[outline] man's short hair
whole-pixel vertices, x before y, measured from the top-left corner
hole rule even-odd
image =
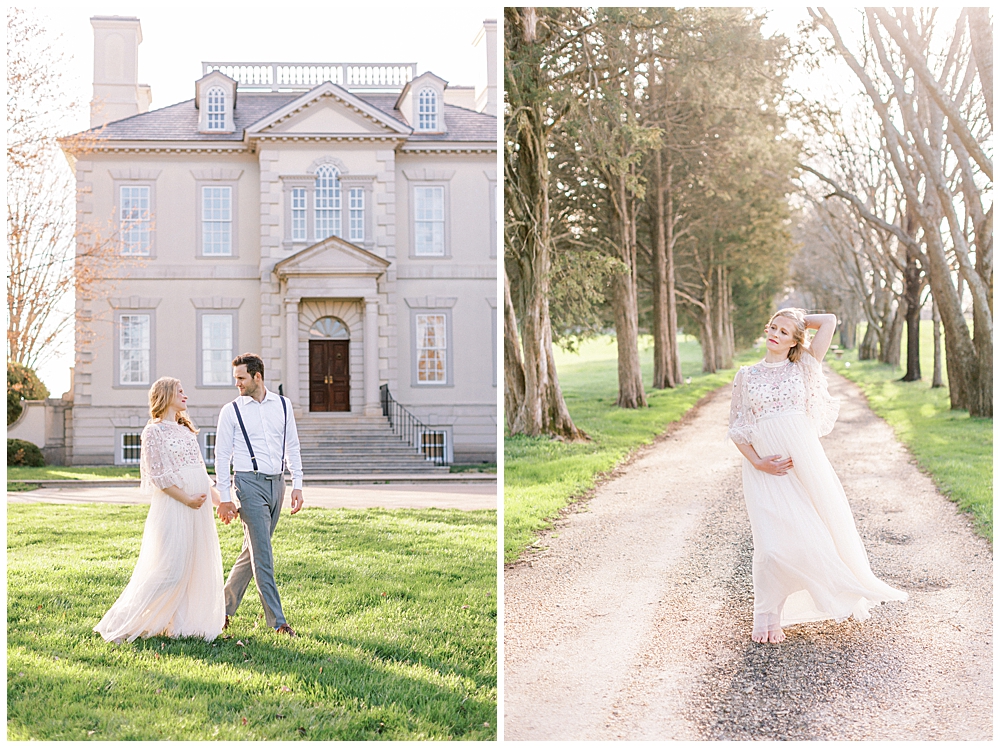
[[[245,365],[247,372],[252,379],[258,372],[263,379],[264,371],[264,365],[262,359],[257,354],[251,353],[245,353],[235,358],[231,363],[234,368],[241,365]]]

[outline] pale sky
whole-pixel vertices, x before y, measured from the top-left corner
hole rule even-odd
[[[499,19],[503,7],[491,2],[465,2],[460,4],[288,2],[194,3],[109,0],[105,2],[43,0],[19,2],[18,6],[34,9],[53,36],[62,35],[57,45],[71,60],[67,84],[81,105],[76,130],[89,127],[89,102],[92,95],[93,33],[89,18],[95,15],[137,16],[144,36],[139,48],[139,82],[151,85],[153,110],[192,98],[202,61],[277,62],[416,62],[419,73],[429,70],[455,85],[482,85],[485,80],[485,51],[471,44],[485,18]],[[792,84],[815,95],[858,87],[850,72],[840,60],[826,65],[820,74],[793,73]],[[39,374],[55,397],[69,386],[69,367],[73,365],[72,339],[68,338],[59,355],[39,368]],[[764,33],[782,32],[795,40],[799,23],[808,17],[803,4],[770,5]],[[834,13],[847,35],[849,26],[856,26],[856,14],[843,5]]]
[[[154,110],[194,97],[194,82],[201,77],[201,62],[390,62],[417,63],[418,74],[430,70],[454,85],[484,85],[486,73],[485,45],[471,46],[485,18],[498,19],[503,8],[493,3],[472,1],[459,4],[291,2],[192,3],[106,0],[18,2],[17,6],[33,10],[53,37],[62,36],[55,45],[71,58],[67,87],[82,105],[75,130],[89,128],[89,103],[92,96],[93,32],[89,19],[97,14],[139,17],[143,40],[139,47],[139,82],[151,85]],[[69,369],[73,364],[73,340],[69,334],[55,357],[39,367],[38,373],[55,398],[69,388]]]

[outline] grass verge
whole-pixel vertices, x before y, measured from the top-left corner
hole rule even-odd
[[[641,410],[617,409],[617,358],[615,341],[607,336],[584,342],[578,353],[572,354],[557,350],[556,359],[560,382],[567,405],[574,422],[591,436],[591,442],[569,444],[542,437],[509,436],[505,437],[504,504],[504,562],[513,562],[532,542],[534,533],[547,526],[563,507],[592,488],[600,475],[611,470],[639,446],[650,443],[671,423],[678,420],[705,394],[731,381],[735,370],[724,370],[711,375],[701,374],[701,350],[695,338],[686,335],[680,344],[683,374],[692,381],[672,390],[652,390],[652,339],[647,336],[640,342],[640,356],[649,407]],[[757,360],[762,354],[752,351],[737,356],[736,366]]]
[[[139,465],[133,466],[101,467],[84,467],[50,466],[38,467],[8,466],[7,473],[7,491],[21,491],[34,490],[37,485],[23,481],[62,480],[72,480],[87,481],[120,479],[125,480],[140,480]],[[206,469],[210,475],[214,475],[214,468],[210,466]]]
[[[921,324],[921,381],[901,382],[905,369],[869,361],[858,361],[856,350],[846,351],[842,359],[827,357],[831,367],[860,386],[874,412],[892,426],[898,439],[910,450],[920,468],[929,474],[942,492],[956,502],[960,510],[972,514],[977,532],[993,542],[993,419],[971,419],[966,411],[951,411],[947,387],[930,389],[933,366],[932,322],[924,320]],[[906,361],[906,342],[904,338],[901,360]],[[864,329],[857,335],[860,341]]]
[[[300,638],[280,638],[265,626],[256,594],[248,593],[228,632],[232,637],[209,643],[200,640],[155,638],[122,645],[107,644],[91,630],[128,582],[138,551],[147,507],[8,505],[8,627],[7,631],[8,739],[69,740],[225,740],[496,739],[497,701],[495,511],[306,509],[300,516],[284,518],[274,538],[278,577],[285,610]],[[242,535],[235,525],[219,529],[226,569],[239,551]]]
[[[495,474],[497,471],[497,463],[478,463],[476,464],[452,464],[450,467],[450,473],[490,473]]]

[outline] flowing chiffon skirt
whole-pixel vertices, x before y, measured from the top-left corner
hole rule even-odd
[[[759,419],[752,443],[759,456],[774,455],[791,456],[794,468],[782,477],[758,471],[745,459],[743,467],[744,492],[753,535],[754,635],[800,623],[830,619],[841,621],[853,616],[860,621],[870,617],[869,609],[888,600],[907,601],[907,594],[880,581],[873,573],[842,486],[807,416],[803,413],[784,413]]]
[[[211,481],[203,465],[182,469],[183,489],[190,494],[206,493],[209,498],[195,511],[154,487],[139,556],[130,581],[118,599],[94,629],[107,641],[133,641],[140,636],[199,637],[211,642],[221,633],[225,618],[222,560],[210,492]]]

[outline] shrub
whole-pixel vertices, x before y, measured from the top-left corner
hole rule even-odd
[[[24,440],[16,439],[7,439],[7,462],[8,466],[43,467],[45,463],[43,455],[39,447],[32,443]]]
[[[20,415],[22,411],[21,400],[35,400],[47,398],[50,393],[38,377],[34,370],[15,362],[7,362],[7,402],[8,408],[7,425],[12,424]]]

